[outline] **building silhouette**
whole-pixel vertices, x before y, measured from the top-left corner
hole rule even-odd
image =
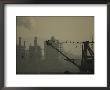
[[[49,60],[53,61],[56,60],[56,62],[59,58],[59,53],[54,49],[50,46],[46,44],[46,40],[44,43],[44,54],[45,60]],[[58,40],[57,40],[52,36],[50,40],[49,41],[51,44],[52,42],[52,45],[56,47],[58,50],[60,47],[60,45]]]
[[[29,56],[30,60],[33,60],[40,61],[42,57],[41,47],[38,45],[37,44],[37,37],[35,37],[34,40],[34,46],[30,46],[32,45],[30,43],[29,50]]]
[[[54,73],[55,74],[60,73],[58,74],[64,73],[68,73],[66,74],[73,73],[94,73],[94,49],[93,51],[91,46],[90,48],[91,44],[93,47],[93,39],[92,42],[87,41],[83,42],[82,43],[82,54],[81,65],[77,64],[77,62],[74,62],[78,59],[75,56],[72,58],[69,57],[68,53],[67,53],[63,50],[63,46],[61,42],[58,42],[60,41],[54,38],[56,37],[52,36],[50,39],[50,40],[44,41],[44,56],[42,56],[42,50],[40,46],[38,44],[38,38],[36,37],[35,36],[33,42],[32,46],[30,43],[29,49],[26,48],[26,44],[28,44],[24,42],[21,37],[18,38],[19,42],[16,46],[16,73],[19,74],[23,74],[27,73],[34,74],[50,74]],[[44,59],[41,58],[44,57]],[[46,42],[48,41],[48,43]],[[23,41],[23,45],[22,43]]]
[[[25,42],[24,40],[24,45],[22,45],[22,39],[23,38],[19,37],[19,42],[17,46],[16,47],[16,70],[18,74],[21,73],[30,73],[28,72],[33,73],[37,72],[36,71],[36,67],[38,70],[39,67],[38,66],[41,62],[42,55],[41,48],[37,43],[37,37],[35,37],[33,43],[35,44],[32,46],[30,45],[28,50],[26,50],[26,47]]]
[[[17,46],[16,50],[17,54],[16,52],[17,60],[21,61],[19,60],[24,60],[25,58],[25,47],[26,49],[25,45],[25,41],[24,40],[24,45],[21,44],[22,40],[21,36],[20,38],[19,36],[19,44]]]
[[[18,72],[21,73],[23,69],[23,65],[26,57],[25,54],[25,47],[26,49],[25,45],[25,41],[24,40],[24,45],[22,45],[22,39],[23,38],[19,37],[19,43],[16,47],[16,70],[18,74]]]

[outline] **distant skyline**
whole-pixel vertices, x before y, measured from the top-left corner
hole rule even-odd
[[[38,36],[38,45],[40,45],[43,50],[44,48],[44,41],[50,39],[53,35],[57,40],[62,41],[67,41],[65,40],[74,41],[87,41],[85,40],[91,41],[93,36],[94,39],[94,17],[92,16],[17,16],[16,19],[17,27],[16,25],[17,35],[17,44],[18,42],[18,37],[22,37],[22,39],[24,42],[25,39],[27,47],[31,44],[32,45],[33,45],[34,39],[34,37]],[[70,47],[66,46],[65,47],[66,51],[68,51],[68,53],[71,49]],[[79,53],[80,51],[75,50],[75,46],[74,49],[72,52],[77,52]],[[23,43],[22,41],[22,45]]]

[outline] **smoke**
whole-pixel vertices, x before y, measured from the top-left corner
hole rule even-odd
[[[23,16],[17,16],[16,18],[16,22],[18,27],[23,27],[29,30],[31,29],[31,23],[29,17]]]

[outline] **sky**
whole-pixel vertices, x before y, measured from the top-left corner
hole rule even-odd
[[[43,50],[44,45],[44,41],[47,40],[48,40],[53,36],[57,39],[62,42],[67,40],[70,41],[87,41],[85,40],[91,41],[94,36],[94,17],[92,16],[17,16],[16,19],[16,26],[17,42],[18,45],[18,37],[22,37],[22,41],[26,40],[27,49],[31,42],[31,45],[33,45],[34,39],[34,37],[38,36],[38,45],[40,45]],[[74,50],[76,46],[73,47],[73,46],[69,44],[64,46],[65,51],[70,52],[77,52],[79,53],[81,49],[77,50],[79,49]],[[22,43],[23,45],[23,42]]]

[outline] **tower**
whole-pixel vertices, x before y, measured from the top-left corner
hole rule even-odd
[[[44,42],[44,56],[46,60],[48,60],[49,62],[55,62],[56,61],[57,62],[58,59],[59,59],[59,53],[50,46],[46,44],[46,41]],[[59,41],[55,39],[52,35],[51,39],[49,41],[50,43],[52,43],[53,46],[56,48],[59,49]],[[50,60],[50,61],[49,60]]]
[[[37,37],[35,37],[34,40],[34,46],[37,46]]]
[[[53,35],[51,38],[52,41],[55,41],[55,39]]]
[[[25,46],[25,40],[24,42],[24,48]]]
[[[21,46],[21,37],[19,37],[19,46]]]

